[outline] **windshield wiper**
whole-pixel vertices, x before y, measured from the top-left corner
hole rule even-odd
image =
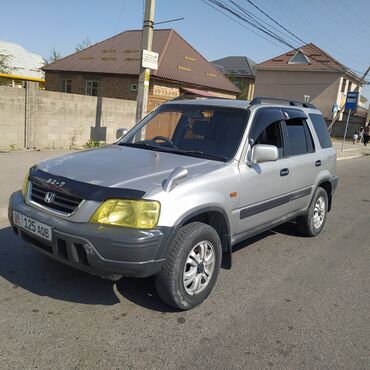
[[[195,150],[184,150],[178,149],[180,150],[171,150],[171,152],[182,154],[186,154],[191,155],[198,157],[213,159],[224,160],[222,161],[227,161],[229,158],[222,156],[211,154],[205,153],[201,151]]]
[[[179,149],[169,148],[154,146],[144,142],[138,143],[132,143],[120,142],[122,143],[118,143],[118,145],[125,146],[130,146],[135,147],[152,150],[165,152],[177,154],[187,155],[199,157],[204,158],[214,159],[218,160],[227,161],[229,158],[222,156],[211,154],[205,153],[201,151],[193,150],[185,150]]]
[[[123,146],[131,146],[135,147],[152,149],[156,149],[158,148],[147,143],[132,143],[120,142],[122,143],[118,143],[118,145]]]

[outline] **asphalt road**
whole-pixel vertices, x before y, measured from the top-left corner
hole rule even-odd
[[[83,368],[110,369],[162,369],[166,368],[199,369],[370,369],[370,157],[337,163],[340,180],[333,207],[323,233],[318,238],[302,238],[295,233],[294,224],[288,224],[239,245],[233,255],[233,270],[222,270],[217,285],[208,300],[198,308],[185,312],[174,312],[160,301],[154,290],[152,279],[123,279],[117,283],[86,275],[49,259],[31,249],[13,235],[7,223],[0,223],[0,369],[79,369]]]

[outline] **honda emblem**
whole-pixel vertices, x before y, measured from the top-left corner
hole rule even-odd
[[[47,192],[44,197],[44,202],[50,204],[54,201],[55,195],[55,194],[51,192]]]

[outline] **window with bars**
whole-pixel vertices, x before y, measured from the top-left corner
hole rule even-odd
[[[97,81],[93,81],[89,80],[87,81],[86,82],[86,95],[95,96],[99,95],[98,94],[98,83]]]
[[[63,79],[62,82],[62,92],[67,93],[71,93],[72,81],[73,80],[67,79]]]

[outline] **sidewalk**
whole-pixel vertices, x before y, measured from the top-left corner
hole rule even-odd
[[[353,144],[351,140],[350,142],[349,140],[345,142],[343,147],[343,151],[341,150],[342,146],[342,141],[334,138],[332,138],[333,145],[336,150],[337,154],[337,159],[339,160],[352,159],[361,157],[366,155],[370,155],[370,144],[366,147],[361,143]]]
[[[0,172],[2,175],[0,193],[0,222],[7,220],[7,209],[9,197],[13,192],[22,188],[24,178],[28,169],[37,163],[50,158],[59,156],[71,152],[70,150],[44,150],[40,151],[32,150],[26,150],[24,151],[17,151],[4,153],[0,153]]]

